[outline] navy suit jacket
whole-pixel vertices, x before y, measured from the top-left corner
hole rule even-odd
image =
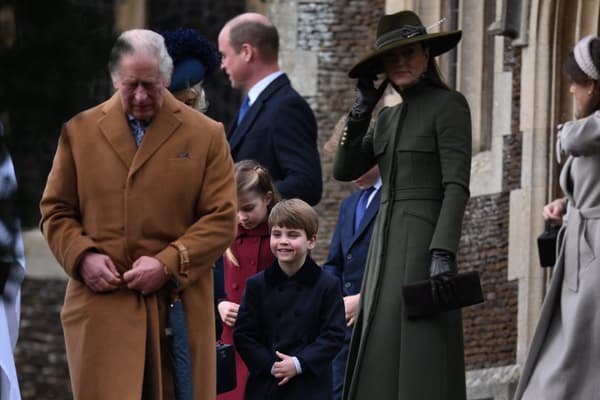
[[[313,113],[307,102],[293,89],[287,76],[283,74],[270,83],[261,93],[246,113],[240,125],[237,127],[237,115],[227,131],[229,144],[234,162],[249,159],[255,160],[268,169],[278,190],[283,198],[300,198],[313,206],[320,201],[322,190],[322,178],[321,165],[317,147],[317,124]]]
[[[240,306],[234,330],[234,342],[249,371],[244,398],[248,400],[265,400],[270,399],[293,400],[332,400],[332,376],[331,365],[332,361],[344,343],[344,310],[338,279],[326,273],[308,257],[306,262],[294,276],[288,277],[280,268],[276,259],[269,268],[248,279],[245,293]],[[272,376],[270,372],[273,363],[280,360],[274,355],[276,350],[288,355],[297,357],[303,371],[281,387],[276,384],[281,380]]]
[[[343,295],[354,295],[360,292],[370,242],[377,213],[379,209],[381,190],[377,190],[365,212],[357,231],[354,233],[354,222],[356,206],[363,191],[359,189],[343,200],[340,209],[338,218],[330,246],[328,258],[323,267],[327,271],[338,277],[342,285]]]

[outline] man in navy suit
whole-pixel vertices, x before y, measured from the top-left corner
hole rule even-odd
[[[293,89],[287,76],[279,69],[278,60],[279,36],[276,28],[265,16],[255,13],[245,13],[234,18],[225,24],[218,37],[218,46],[222,56],[221,68],[228,76],[232,87],[248,93],[238,116],[228,127],[227,134],[232,156],[235,162],[246,159],[254,159],[269,170],[277,188],[283,198],[300,198],[313,206],[319,202],[322,192],[322,180],[321,165],[317,147],[317,125],[313,112],[305,100]]]
[[[360,188],[342,201],[336,226],[330,246],[328,258],[323,267],[327,271],[338,277],[342,286],[346,323],[345,341],[344,345],[332,363],[334,400],[341,400],[344,378],[344,373],[352,331],[357,312],[361,286],[370,242],[377,213],[379,209],[381,180],[377,164],[354,182]],[[363,210],[359,210],[362,206]]]

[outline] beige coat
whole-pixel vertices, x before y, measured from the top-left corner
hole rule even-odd
[[[515,400],[597,399],[600,388],[598,373],[600,362],[600,293],[597,286],[600,280],[600,192],[598,181],[600,168],[600,110],[588,117],[565,123],[559,133],[557,147],[569,155],[560,175],[561,187],[568,200],[567,214],[564,219],[564,225],[559,234],[557,259],[550,287],[545,297],[540,316],[515,396]]]
[[[163,105],[148,128],[140,148],[136,149],[118,94],[102,104],[77,115],[64,125],[53,164],[41,202],[41,228],[55,256],[70,277],[61,314],[74,397],[87,400],[102,399],[141,400],[144,385],[144,399],[173,399],[173,391],[167,339],[164,332],[168,298],[166,288],[145,297],[126,288],[106,294],[96,294],[89,290],[78,275],[77,266],[84,252],[94,249],[110,256],[121,273],[131,268],[132,262],[142,255],[153,256],[162,261],[183,287],[183,299],[190,340],[195,399],[215,399],[215,347],[212,268],[214,262],[229,244],[235,233],[236,194],[232,161],[222,125],[180,103],[166,92]],[[180,271],[178,250],[172,244],[177,239],[189,249],[191,264],[187,277]]]

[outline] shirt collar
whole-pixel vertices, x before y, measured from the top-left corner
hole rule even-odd
[[[382,185],[382,180],[380,176],[377,181],[373,186],[375,189],[375,191],[379,190]]]
[[[139,121],[143,127],[147,127],[152,121],[151,119],[149,120],[140,120],[136,119],[133,115],[127,113],[126,115],[127,119],[130,124],[135,121]]]
[[[258,97],[269,85],[271,83],[281,75],[283,74],[283,71],[277,71],[269,75],[268,75],[256,83],[249,91],[247,95],[249,99],[249,105],[252,105]]]

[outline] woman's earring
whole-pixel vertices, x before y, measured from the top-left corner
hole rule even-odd
[[[592,89],[591,91],[590,89],[587,93],[589,97],[590,96],[591,97],[593,93]]]

